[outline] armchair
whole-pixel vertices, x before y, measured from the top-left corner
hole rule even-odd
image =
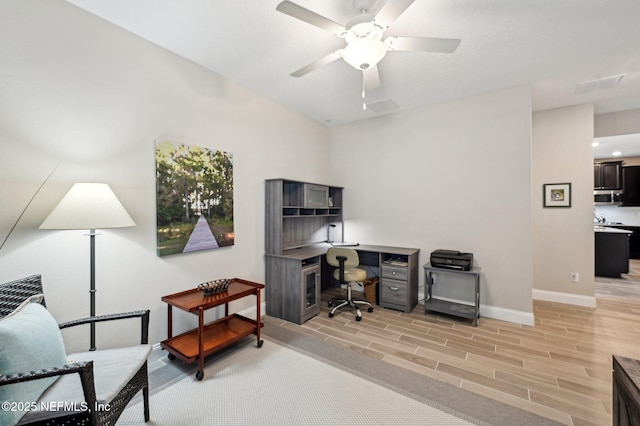
[[[145,423],[149,420],[149,398],[147,361],[151,348],[148,342],[149,311],[145,310],[109,315],[103,315],[57,324],[45,307],[40,275],[33,276],[0,285],[0,340],[4,342],[0,347],[0,401],[9,402],[0,408],[0,425],[48,424],[114,425],[131,399],[142,389]],[[141,335],[140,344],[129,347],[68,354],[64,349],[60,329],[86,324],[133,318],[141,318]],[[15,308],[16,304],[21,296],[23,301]]]

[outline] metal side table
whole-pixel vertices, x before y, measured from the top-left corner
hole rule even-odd
[[[475,327],[479,318],[479,302],[480,298],[479,294],[480,274],[481,268],[475,267],[468,271],[435,267],[431,266],[430,262],[424,265],[426,290],[424,303],[425,309],[425,314],[429,312],[437,312],[472,320]],[[467,281],[472,288],[464,289],[468,293],[473,289],[473,296],[468,300],[464,300],[434,296],[433,291],[434,286],[446,285],[447,277],[457,277],[458,284],[465,285]]]

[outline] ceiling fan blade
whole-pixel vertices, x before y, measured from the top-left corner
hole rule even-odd
[[[381,83],[378,69],[377,65],[363,70],[363,75],[364,87],[366,91],[374,90],[380,87]]]
[[[338,35],[344,32],[345,27],[329,19],[289,1],[283,1],[277,5],[276,10],[295,18],[334,34]]]
[[[384,5],[376,15],[373,20],[374,23],[380,26],[385,29],[389,27],[415,0],[387,0],[386,4]]]
[[[321,58],[290,74],[291,76],[296,77],[301,77],[314,70],[320,67],[328,64],[342,57],[342,53],[343,49],[340,49]]]
[[[385,40],[390,51],[419,51],[443,53],[453,53],[462,41],[459,39],[421,37],[390,37]]]

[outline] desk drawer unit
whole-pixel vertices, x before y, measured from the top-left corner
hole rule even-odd
[[[404,310],[407,298],[407,281],[400,281],[384,278],[382,278],[380,282],[380,296],[382,300],[393,308]]]
[[[408,279],[408,267],[388,266],[383,265],[381,268],[381,274],[382,278],[390,278],[388,279],[407,281]]]
[[[380,304],[382,307],[400,310],[408,313],[417,305],[417,253],[409,256],[400,256],[396,254],[381,253],[380,272]]]

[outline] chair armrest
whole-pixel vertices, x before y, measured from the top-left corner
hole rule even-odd
[[[131,318],[141,318],[141,344],[148,344],[148,333],[150,310],[141,310],[139,311],[135,311],[113,314],[102,315],[84,318],[62,323],[59,324],[59,328],[62,329],[84,324]]]
[[[97,402],[94,382],[93,365],[93,361],[83,361],[81,362],[66,364],[60,367],[54,367],[28,372],[13,374],[4,376],[0,374],[0,386],[40,379],[50,377],[79,373],[85,401],[88,407],[97,407]],[[95,410],[90,410],[90,417],[94,418],[94,425],[97,418]]]
[[[40,379],[50,377],[76,373],[87,374],[82,372],[87,369],[93,370],[93,361],[83,361],[81,362],[66,364],[60,367],[54,367],[27,372],[5,375],[0,375],[0,386],[17,383]]]

